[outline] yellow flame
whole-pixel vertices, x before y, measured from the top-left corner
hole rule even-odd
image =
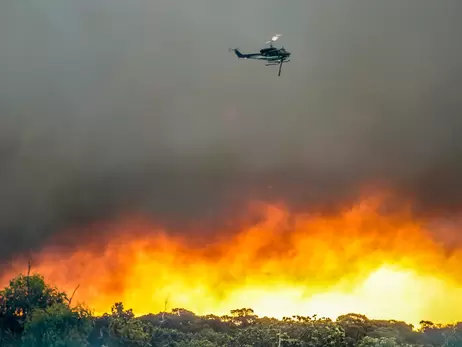
[[[258,315],[277,317],[314,314],[335,319],[339,315],[349,313],[366,314],[369,318],[402,320],[417,325],[422,319],[445,323],[450,323],[462,319],[462,312],[454,308],[462,306],[462,253],[458,249],[448,256],[443,248],[430,237],[427,229],[406,210],[389,216],[380,213],[380,198],[362,201],[339,215],[330,217],[308,214],[294,214],[282,207],[264,206],[265,219],[258,224],[236,230],[235,234],[198,247],[185,238],[171,236],[168,232],[154,228],[149,221],[135,218],[116,222],[110,226],[98,226],[110,230],[111,238],[106,240],[102,251],[83,243],[77,251],[71,252],[56,248],[45,249],[39,256],[39,264],[34,267],[51,282],[69,293],[80,283],[76,300],[85,302],[99,313],[107,312],[115,301],[122,301],[138,315],[156,312],[177,307],[188,309],[198,314],[228,314],[232,308],[253,308]],[[13,276],[19,267],[13,266],[8,276]],[[25,266],[19,259],[17,266]]]

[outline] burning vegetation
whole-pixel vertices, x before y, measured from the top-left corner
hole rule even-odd
[[[387,210],[384,197],[368,197],[334,215],[293,212],[283,205],[253,204],[248,210],[259,218],[234,232],[217,232],[205,241],[185,232],[174,234],[139,216],[125,217],[117,221],[91,225],[81,233],[82,237],[104,230],[104,237],[94,240],[73,239],[76,245],[63,245],[56,241],[33,256],[33,268],[54,285],[70,293],[79,285],[73,302],[84,302],[98,314],[107,313],[115,302],[122,302],[139,316],[180,307],[202,315],[211,314],[222,316],[239,307],[251,307],[257,315],[277,318],[316,315],[335,320],[339,316],[354,312],[375,319],[398,319],[417,326],[423,320],[450,324],[461,318],[461,313],[454,308],[461,304],[462,271],[459,266],[462,256],[460,249],[451,249],[442,241],[440,229],[436,238],[430,221],[417,218],[408,207]],[[27,259],[18,258],[3,276],[3,285],[7,285],[7,280],[27,266]]]

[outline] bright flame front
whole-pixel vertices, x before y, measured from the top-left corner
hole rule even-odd
[[[360,313],[372,318],[397,319],[416,324],[423,319],[446,323],[462,319],[462,313],[454,308],[462,304],[462,256],[458,249],[449,256],[424,227],[406,211],[390,215],[382,215],[379,211],[380,201],[370,198],[337,216],[328,217],[306,214],[293,214],[284,208],[263,206],[265,217],[262,222],[202,246],[193,245],[187,238],[174,237],[164,230],[154,230],[149,221],[135,218],[117,222],[105,227],[111,230],[111,238],[98,250],[83,243],[81,248],[74,252],[66,252],[59,248],[49,248],[41,252],[36,270],[45,276],[48,281],[69,292],[80,283],[76,299],[85,302],[98,313],[107,312],[114,302],[121,301],[138,315],[181,307],[199,314],[228,314],[232,308],[253,308],[258,315],[277,317],[314,314],[333,318],[346,313]],[[24,268],[24,262],[18,261],[3,282]]]

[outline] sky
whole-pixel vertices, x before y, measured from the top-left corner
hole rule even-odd
[[[240,211],[248,200],[283,200],[295,208],[341,204],[356,198],[366,184],[381,184],[413,199],[418,213],[450,214],[461,204],[462,170],[462,39],[462,4],[459,0],[351,1],[292,0],[288,1],[137,0],[23,1],[5,0],[0,3],[0,227],[2,258],[40,247],[47,237],[70,227],[113,218],[125,213],[146,213],[172,228],[198,220],[214,225]],[[258,51],[274,34],[282,34],[279,43],[292,53],[292,61],[285,65],[279,78],[276,69],[259,62],[238,60],[228,49],[237,48],[244,52]]]

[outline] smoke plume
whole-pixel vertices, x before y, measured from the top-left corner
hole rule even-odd
[[[364,187],[380,185],[412,200],[419,214],[455,212],[461,203],[462,171],[462,40],[462,2],[421,0],[399,1],[277,1],[271,0],[219,2],[208,0],[111,1],[47,2],[6,0],[0,4],[0,228],[1,239],[0,252],[4,257],[35,248],[58,231],[95,221],[109,220],[125,213],[146,213],[174,229],[199,220],[211,230],[215,224],[229,222],[250,199],[283,200],[294,208],[312,206],[329,209],[359,197]],[[281,78],[275,69],[254,61],[240,61],[227,50],[233,46],[245,51],[256,51],[275,33],[283,33],[280,43],[292,53],[292,61],[284,66]]]

